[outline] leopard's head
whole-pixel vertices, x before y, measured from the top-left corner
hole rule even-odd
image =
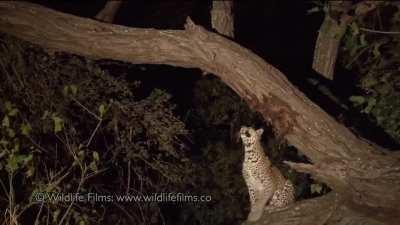
[[[251,127],[247,127],[243,126],[240,130],[240,136],[245,147],[248,147],[253,145],[261,139],[261,136],[264,130],[261,128],[257,130]]]

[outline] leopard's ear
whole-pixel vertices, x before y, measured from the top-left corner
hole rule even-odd
[[[264,131],[263,128],[259,128],[261,129],[256,130],[257,135],[260,136],[262,135]]]
[[[240,132],[243,132],[246,128],[247,127],[243,126],[240,128]]]

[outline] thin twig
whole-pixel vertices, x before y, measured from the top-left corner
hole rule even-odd
[[[90,144],[100,126],[102,122],[102,118],[94,113],[94,112],[91,111],[81,103],[79,101],[72,97],[72,100],[78,104],[80,106],[86,111],[93,116],[98,120],[98,122],[89,139],[86,145],[87,148]]]
[[[152,169],[158,172],[164,177],[168,180],[171,181],[173,181],[173,179],[169,177],[166,173],[163,172],[161,168],[158,168],[158,167],[154,165],[150,162],[142,157],[142,156],[138,154],[134,154],[134,156],[135,156],[141,160],[146,164]]]
[[[137,223],[136,222],[135,220],[129,212],[122,206],[115,202],[113,202],[113,206],[114,205],[122,211],[127,217],[131,222],[133,224]]]
[[[102,122],[102,121],[101,117],[99,121],[97,124],[97,125],[93,131],[86,145],[87,148],[90,144],[94,136],[97,132],[97,131],[100,126]]]
[[[7,199],[9,198],[8,192],[6,187],[2,180],[0,178],[0,185],[2,186],[3,190],[6,195]]]
[[[45,201],[42,201],[39,211],[37,215],[34,223],[35,225],[38,224],[39,224],[39,219],[40,215],[42,212],[42,211]]]
[[[50,213],[49,206],[47,206],[46,210],[47,208],[47,214],[46,225],[49,225]],[[49,205],[49,203],[46,204]]]
[[[72,207],[75,202],[75,198],[73,198],[66,211],[58,224],[58,225],[62,225],[64,221],[68,215]],[[87,168],[85,167],[82,171],[81,178],[77,188],[76,193],[79,193],[80,190],[82,185],[84,184],[86,175]]]
[[[72,100],[78,104],[80,106],[86,111],[97,119],[100,120],[102,119],[97,115],[91,111],[77,100],[76,99],[72,97]]]
[[[108,170],[107,168],[103,168],[105,169],[98,170],[94,172],[90,173],[88,173],[85,179],[86,179],[86,180],[95,176],[99,174]]]
[[[15,194],[13,186],[13,182],[14,174],[15,173],[11,172],[9,174],[9,210],[8,209],[9,217],[9,224],[12,225],[16,225],[18,224],[16,216],[17,216],[16,210],[15,207],[15,198],[14,194]]]
[[[25,136],[30,140],[32,144],[36,146],[37,148],[43,152],[49,153],[49,151],[44,148],[34,141],[30,135]]]
[[[135,201],[133,202],[138,206],[142,219],[143,223],[147,222],[146,221],[146,217],[144,215],[143,209],[141,204],[139,202]],[[140,194],[143,195],[143,193],[141,191],[133,189],[135,192],[136,190],[136,194]],[[142,185],[142,180],[141,183]]]
[[[386,34],[400,34],[400,31],[383,31],[377,30],[366,28],[360,28],[360,30],[373,33]]]
[[[362,55],[365,51],[369,49],[369,46],[367,46],[365,47],[358,52],[352,59],[351,61],[346,64],[346,68],[348,68]]]
[[[128,169],[127,167],[128,171],[127,184],[126,194],[129,194],[131,179],[131,160],[128,160]]]

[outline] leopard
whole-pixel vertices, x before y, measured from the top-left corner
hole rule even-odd
[[[239,132],[244,148],[244,158],[242,168],[242,175],[245,181],[248,190],[250,202],[250,211],[246,221],[253,222],[260,219],[264,211],[271,212],[284,208],[295,201],[294,188],[292,182],[284,177],[278,168],[272,165],[262,146],[261,140],[264,129],[261,128],[257,130],[251,127],[242,126]]]

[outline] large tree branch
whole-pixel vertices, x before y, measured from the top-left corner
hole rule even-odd
[[[268,214],[264,214],[260,220],[252,223],[247,222],[246,225],[269,225],[273,224],[286,225],[329,225],[333,224],[338,225],[358,225],[362,224],[377,225],[382,225],[384,223],[371,219],[362,212],[356,212],[347,207],[346,206],[340,196],[334,193],[330,193],[324,196],[304,201],[299,201],[284,210],[279,211]]]
[[[346,206],[358,211],[378,210],[383,213],[367,215],[381,221],[388,221],[388,214],[391,218],[399,212],[398,205],[400,198],[400,161],[398,156],[384,151],[378,151],[376,147],[358,138],[346,128],[338,123],[294,87],[281,72],[250,51],[219,35],[207,31],[188,20],[184,31],[170,30],[139,29],[107,24],[54,11],[34,4],[22,2],[4,2],[0,3],[0,30],[41,46],[95,58],[104,58],[124,61],[136,64],[164,64],[188,68],[198,68],[218,76],[256,110],[273,126],[277,134],[299,149],[315,164],[303,165],[291,164],[295,168],[308,172],[321,181],[326,183],[345,199]]]

